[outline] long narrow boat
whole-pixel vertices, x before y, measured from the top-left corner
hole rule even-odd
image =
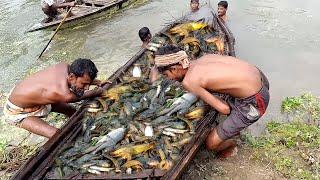
[[[39,179],[48,178],[48,173],[58,155],[62,152],[64,146],[72,145],[72,144],[82,131],[82,126],[81,122],[85,113],[85,107],[81,107],[66,123],[61,130],[60,130],[40,148],[38,152],[25,163],[14,176],[13,179]],[[185,145],[180,155],[171,169],[166,171],[158,169],[144,169],[143,171],[133,174],[102,174],[98,175],[94,174],[77,174],[74,176],[67,178],[74,179],[136,179],[151,178],[172,179],[176,179],[180,177],[184,170],[191,161],[201,145],[209,133],[211,128],[216,125],[217,112],[215,110],[211,109],[204,117],[198,121],[195,130],[195,134],[187,145]],[[108,89],[121,82],[124,75],[130,70],[132,70],[133,64],[137,63],[145,54],[149,50],[145,49],[141,49],[138,53],[131,58],[127,63],[117,70],[112,76],[108,79],[114,83],[104,86],[104,89]],[[222,23],[220,19],[217,19],[218,24],[217,29],[219,36],[223,38],[225,43],[223,55],[235,56],[234,49],[234,39],[231,35],[229,29]],[[173,23],[160,31],[157,35],[163,35],[170,29],[177,24]]]
[[[73,8],[72,11],[73,16],[67,17],[64,23],[68,23],[85,18],[85,17],[94,15],[95,14],[115,8],[120,9],[138,0],[83,0],[83,4],[82,5],[78,5]],[[31,32],[40,30],[52,27],[59,25],[62,20],[63,19],[58,19],[60,20],[55,20],[47,23],[43,22],[37,24],[30,28],[27,32]]]

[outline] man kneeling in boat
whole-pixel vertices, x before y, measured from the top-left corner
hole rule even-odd
[[[44,23],[47,23],[54,20],[55,19],[60,19],[63,17],[59,17],[59,9],[64,8],[70,7],[74,7],[75,6],[75,2],[71,0],[67,0],[63,1],[59,0],[41,0],[41,3],[42,11],[47,15],[47,19],[44,20]],[[71,1],[73,2],[70,2]]]
[[[234,140],[230,139],[234,136],[239,134],[240,131],[257,121],[265,112],[269,102],[269,84],[267,79],[263,73],[256,67],[244,61],[228,56],[223,56],[211,54],[205,55],[198,59],[190,63],[185,52],[174,46],[171,45],[160,48],[155,56],[155,63],[160,73],[170,79],[181,81],[184,88],[200,98],[222,114],[229,116],[226,119],[211,131],[206,140],[206,145],[208,149],[217,151],[223,157],[232,154],[236,149],[236,144]]]
[[[52,126],[51,126],[41,119],[46,117],[52,111],[64,114],[71,117],[76,110],[76,109],[67,103],[79,101],[83,99],[100,95],[103,92],[101,87],[98,91],[84,91],[88,89],[91,84],[98,84],[102,82],[95,80],[98,71],[94,63],[88,59],[77,59],[70,65],[64,63],[60,63],[38,72],[25,79],[14,87],[9,94],[9,96],[4,106],[4,114],[7,122],[9,123],[25,129],[33,133],[50,138],[56,133],[58,129]]]

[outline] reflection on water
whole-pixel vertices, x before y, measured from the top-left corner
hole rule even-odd
[[[32,69],[41,69],[55,63],[63,61],[69,62],[78,57],[84,57],[91,58],[97,65],[100,71],[109,75],[123,64],[139,50],[140,42],[137,33],[141,27],[148,26],[154,34],[158,31],[167,23],[184,14],[188,11],[189,1],[173,0],[152,0],[141,6],[115,14],[111,19],[105,14],[100,15],[99,18],[85,20],[69,28],[59,32],[44,55],[43,60],[36,61],[36,58],[51,36],[52,31],[47,30],[24,34],[24,32],[34,24],[39,22],[44,16],[40,10],[39,0],[0,0],[0,57],[1,77],[0,82],[1,90],[7,91],[18,81],[24,77]],[[320,27],[320,14],[317,8],[320,4],[318,0],[303,1],[299,0],[284,0],[280,1],[270,0],[229,0],[229,25],[236,38],[236,51],[239,58],[244,59],[260,67],[268,75],[271,85],[271,101],[265,119],[277,118],[279,111],[280,102],[286,96],[296,95],[303,91],[310,91],[319,95],[320,84],[316,77],[319,65],[320,53],[318,49],[320,40],[320,36],[317,31]],[[216,1],[203,0],[200,2],[209,4],[216,8]],[[251,128],[260,131],[257,127],[264,123],[263,119]]]

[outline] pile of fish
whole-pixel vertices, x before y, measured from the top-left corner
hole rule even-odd
[[[194,95],[185,91],[179,82],[161,78],[150,85],[148,78],[150,67],[153,63],[153,52],[165,44],[175,44],[186,50],[190,58],[196,58],[206,53],[225,53],[224,40],[218,36],[218,32],[205,24],[193,23],[187,23],[177,24],[166,32],[155,35],[149,45],[145,54],[139,58],[135,65],[127,70],[120,79],[120,83],[105,91],[101,96],[89,101],[84,104],[86,114],[82,122],[83,129],[81,133],[72,144],[67,145],[56,158],[53,166],[47,176],[59,178],[72,176],[76,173],[85,174],[112,174],[123,173],[130,174],[149,169],[157,168],[163,170],[168,170],[172,167],[182,151],[184,146],[189,143],[194,134],[197,122],[204,117],[208,109],[206,105]]]

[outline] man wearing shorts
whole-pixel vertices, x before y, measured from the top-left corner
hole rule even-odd
[[[88,90],[89,86],[93,84],[102,85],[103,83],[95,79],[98,71],[94,63],[88,59],[77,59],[70,65],[66,63],[60,63],[38,72],[30,76],[16,85],[9,94],[8,100],[5,103],[3,111],[7,122],[11,124],[27,130],[33,133],[50,138],[56,133],[58,129],[52,126],[51,126],[41,119],[46,117],[51,111],[62,113],[68,116],[72,116],[76,109],[67,103],[79,101],[83,99],[100,95],[104,90],[101,88],[95,91],[84,91]]]
[[[169,45],[159,49],[155,56],[155,64],[159,72],[170,79],[181,81],[184,88],[200,98],[223,115],[228,115],[227,119],[212,130],[206,140],[206,144],[207,148],[221,153],[221,155],[231,153],[236,149],[236,145],[235,141],[230,139],[242,130],[257,121],[265,112],[269,102],[269,84],[267,79],[259,69],[252,65],[244,61],[228,56],[223,56],[211,54],[205,55],[198,59],[190,63],[185,52],[175,46]],[[214,94],[220,94],[220,96],[212,95]]]

